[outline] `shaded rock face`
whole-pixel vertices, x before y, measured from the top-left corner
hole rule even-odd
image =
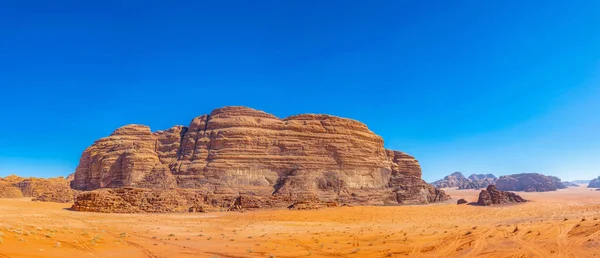
[[[399,203],[414,204],[442,201],[450,198],[444,193],[421,180],[421,169],[416,159],[405,153],[384,149],[382,138],[369,130],[366,125],[356,121],[327,115],[304,114],[281,119],[267,113],[244,107],[224,107],[193,119],[188,127],[176,126],[164,131],[151,132],[148,127],[141,125],[128,125],[115,130],[110,136],[100,139],[84,151],[71,183],[71,188],[83,190],[130,187],[160,189],[185,188],[197,190],[207,194],[238,196],[244,195],[287,198],[292,200],[306,196],[317,196],[319,200],[372,204]]]
[[[495,185],[489,185],[487,189],[480,192],[477,204],[482,206],[486,206],[503,204],[526,202],[522,197],[512,192],[507,192],[498,190]]]
[[[457,205],[465,204],[469,203],[464,199],[461,199],[457,200]]]
[[[5,192],[0,194],[0,196],[4,196],[7,198],[32,197],[32,201],[57,202],[66,203],[73,202],[77,192],[69,187],[69,183],[64,177],[50,178],[23,178],[12,175],[4,178],[0,178],[0,191]],[[18,190],[18,193],[14,190]]]
[[[496,182],[496,186],[499,190],[506,191],[517,191],[536,192],[555,191],[559,189],[565,188],[557,177],[546,176],[541,174],[533,173],[524,173],[522,174],[517,174],[505,176],[501,176]]]
[[[588,185],[588,188],[600,188],[600,175],[599,177],[590,181]]]

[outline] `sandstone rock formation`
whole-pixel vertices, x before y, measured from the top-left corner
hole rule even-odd
[[[457,205],[465,204],[469,203],[464,199],[461,199],[457,200]]]
[[[499,190],[506,191],[518,191],[535,192],[556,191],[554,190],[565,188],[557,177],[551,177],[540,174],[534,173],[524,173],[522,174],[517,174],[505,176],[501,176],[496,182],[496,186]]]
[[[467,178],[473,181],[487,180],[491,179],[492,180],[496,180],[497,178],[495,175],[491,174],[472,174]]]
[[[0,198],[19,198],[23,197],[23,195],[19,188],[16,187],[12,184],[11,183],[0,180]]]
[[[32,197],[32,200],[36,201],[57,202],[61,202],[66,203],[74,201],[74,197],[78,192],[69,187],[69,183],[64,177],[50,178],[23,178],[13,175],[4,178],[0,178],[0,191],[4,189],[11,194],[4,193],[0,193],[0,196],[6,196],[6,198]],[[15,189],[19,191],[18,194]]]
[[[281,119],[264,112],[244,107],[227,107],[213,110],[210,114],[194,118],[188,127],[176,126],[164,131],[151,132],[148,127],[141,125],[128,125],[117,129],[110,136],[98,140],[84,151],[71,183],[72,188],[80,190],[127,187],[161,189],[186,188],[201,192],[201,195],[246,196],[257,196],[263,199],[289,200],[286,206],[308,196],[313,196],[323,202],[370,204],[418,204],[448,200],[449,196],[423,181],[419,164],[412,156],[401,152],[384,149],[382,138],[369,130],[367,126],[357,121],[326,115],[303,114]],[[87,202],[113,200],[97,196],[121,195],[120,190],[103,190],[93,195],[87,192],[80,197]],[[166,208],[163,210],[179,210],[174,208]]]
[[[455,172],[440,180],[433,182],[432,185],[439,188],[450,188],[459,187],[459,186],[464,184],[470,182],[461,172]]]
[[[495,185],[489,185],[486,190],[482,190],[480,193],[477,204],[484,206],[488,206],[498,204],[518,203],[527,201],[515,193],[510,192],[506,192],[498,190]]]
[[[600,175],[599,177],[590,181],[588,185],[588,188],[600,188]]]

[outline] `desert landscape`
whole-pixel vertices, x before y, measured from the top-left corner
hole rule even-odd
[[[0,257],[272,257],[600,257],[600,192],[581,186],[550,192],[518,193],[529,201],[525,203],[493,206],[456,205],[455,201],[426,205],[400,206],[363,206],[324,208],[317,210],[265,210],[245,212],[223,212],[183,214],[111,214],[68,211],[70,204],[35,202],[25,199],[0,199]],[[463,198],[471,202],[475,202],[480,191],[445,189],[455,199]]]

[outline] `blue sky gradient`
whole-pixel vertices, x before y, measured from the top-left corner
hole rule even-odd
[[[67,175],[75,170],[81,152],[95,140],[108,135],[117,127],[132,123],[146,124],[156,131],[177,124],[187,125],[192,118],[222,106],[241,105],[263,110],[281,117],[302,113],[326,113],[362,121],[384,138],[386,147],[411,153],[420,160],[426,181],[432,181],[452,172],[505,174],[531,172],[555,175],[567,180],[592,178],[600,175],[600,118],[600,21],[598,1],[470,1],[1,1],[0,9],[0,175],[47,176]]]

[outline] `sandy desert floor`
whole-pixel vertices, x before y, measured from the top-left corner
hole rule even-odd
[[[580,187],[545,193],[519,193],[532,202],[523,204],[491,207],[456,205],[455,201],[460,197],[475,202],[479,191],[446,189],[453,197],[452,203],[419,206],[351,207],[330,208],[312,211],[258,211],[241,213],[231,212],[200,214],[106,214],[73,212],[66,209],[70,205],[64,204],[31,202],[25,199],[0,199],[0,258],[15,257],[600,257],[600,192]]]

